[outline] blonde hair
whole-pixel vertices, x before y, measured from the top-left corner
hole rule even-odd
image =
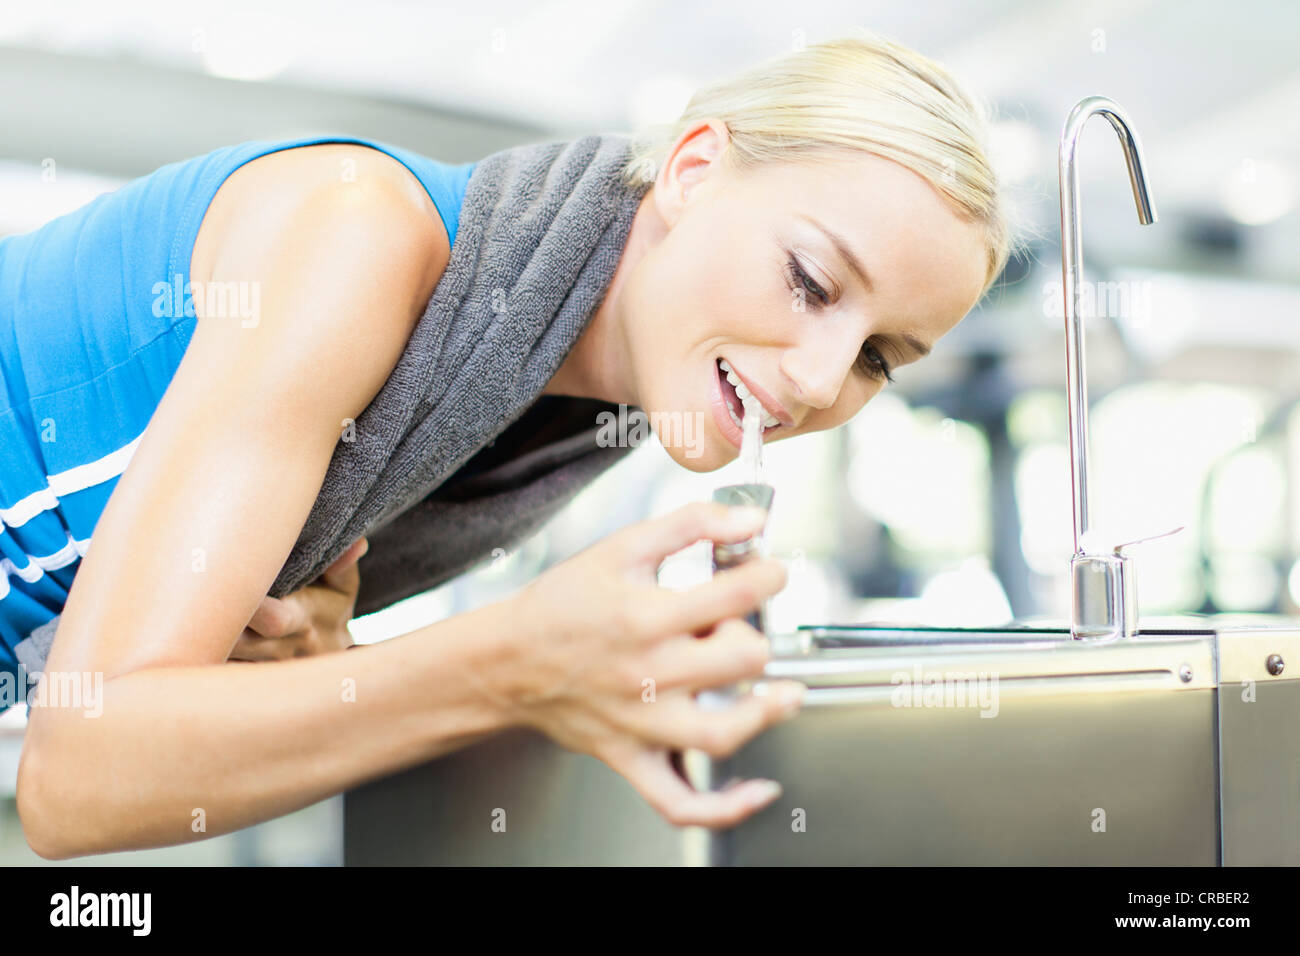
[[[949,201],[962,218],[984,225],[988,257],[984,294],[1000,274],[1012,249],[1011,233],[987,151],[988,108],[968,94],[942,66],[903,45],[865,30],[859,34],[817,43],[760,63],[742,73],[698,89],[677,121],[650,127],[635,134],[622,180],[629,185],[653,182],[669,150],[682,133],[707,117],[723,120],[731,138],[723,160],[738,170],[808,156],[831,149],[861,150],[898,163],[922,177]]]

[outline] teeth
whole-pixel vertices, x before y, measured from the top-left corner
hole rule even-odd
[[[719,364],[723,371],[728,382],[732,385],[743,405],[744,401],[751,397],[751,393],[734,371],[726,360],[719,360]],[[765,428],[780,424],[779,420],[760,406],[759,407],[762,412],[762,422]],[[743,427],[743,422],[731,407],[730,403],[726,403],[733,422]]]

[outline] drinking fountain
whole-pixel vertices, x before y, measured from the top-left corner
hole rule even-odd
[[[1135,569],[1124,548],[1181,531],[1181,527],[1114,546],[1108,551],[1098,547],[1092,532],[1088,482],[1089,466],[1088,409],[1084,335],[1081,296],[1083,279],[1080,191],[1075,161],[1078,141],[1088,120],[1097,115],[1105,117],[1118,134],[1126,162],[1140,224],[1151,225],[1157,217],[1150,193],[1139,140],[1123,110],[1114,101],[1097,95],[1082,99],[1069,113],[1059,143],[1060,214],[1066,357],[1069,444],[1071,464],[1074,549],[1070,565],[1072,609],[1071,634],[1076,639],[1133,638],[1137,632],[1137,603]]]
[[[566,751],[536,733],[509,731],[402,773],[357,788],[345,796],[345,862],[352,864],[637,864],[1298,865],[1300,853],[1300,620],[1261,615],[1140,616],[1130,547],[1157,534],[1113,544],[1099,537],[1089,509],[1087,399],[1080,284],[1084,281],[1075,150],[1085,122],[1100,114],[1119,136],[1141,224],[1156,222],[1140,142],[1125,112],[1113,100],[1091,95],[1072,108],[1061,133],[1059,158],[1068,407],[1074,522],[1070,619],[973,628],[874,623],[803,625],[791,633],[769,634],[772,654],[763,679],[800,679],[808,688],[800,714],[766,731],[724,761],[688,752],[685,769],[697,787],[714,787],[733,777],[778,779],[782,797],[731,830],[676,829],[661,819],[622,778],[596,759]],[[714,499],[772,505],[770,485],[720,488]],[[715,548],[715,570],[747,556]]]

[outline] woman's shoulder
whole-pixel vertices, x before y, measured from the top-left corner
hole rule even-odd
[[[270,152],[244,164],[228,176],[208,206],[196,238],[191,259],[191,275],[195,280],[210,279],[220,250],[231,245],[262,241],[283,231],[291,235],[328,227],[333,217],[341,228],[345,219],[354,226],[366,220],[381,228],[391,229],[425,248],[437,269],[429,295],[449,257],[450,239],[442,218],[420,179],[403,163],[379,149],[361,143],[333,142],[300,146]],[[430,276],[423,270],[410,278],[426,285]]]
[[[323,386],[356,414],[367,404],[392,372],[450,259],[447,234],[427,195],[401,163],[364,145],[330,144],[274,153],[243,166],[232,175],[208,209],[194,246],[190,269],[197,323],[189,351],[218,352],[238,346],[247,362],[297,370],[302,386],[301,399],[307,406],[319,404]],[[347,356],[345,375],[315,381],[312,370],[333,369],[339,356]],[[238,315],[214,314],[211,305],[240,301]],[[239,335],[247,328],[257,328],[257,335]]]

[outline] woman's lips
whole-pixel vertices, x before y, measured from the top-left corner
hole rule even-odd
[[[743,421],[744,413],[744,406],[737,393],[722,371],[719,358],[714,360],[714,404],[715,420],[724,436],[739,449],[743,442],[743,429],[732,420],[727,410],[728,407],[734,408],[738,417]],[[772,426],[767,426],[762,429],[764,440],[773,432],[782,427],[779,423]]]

